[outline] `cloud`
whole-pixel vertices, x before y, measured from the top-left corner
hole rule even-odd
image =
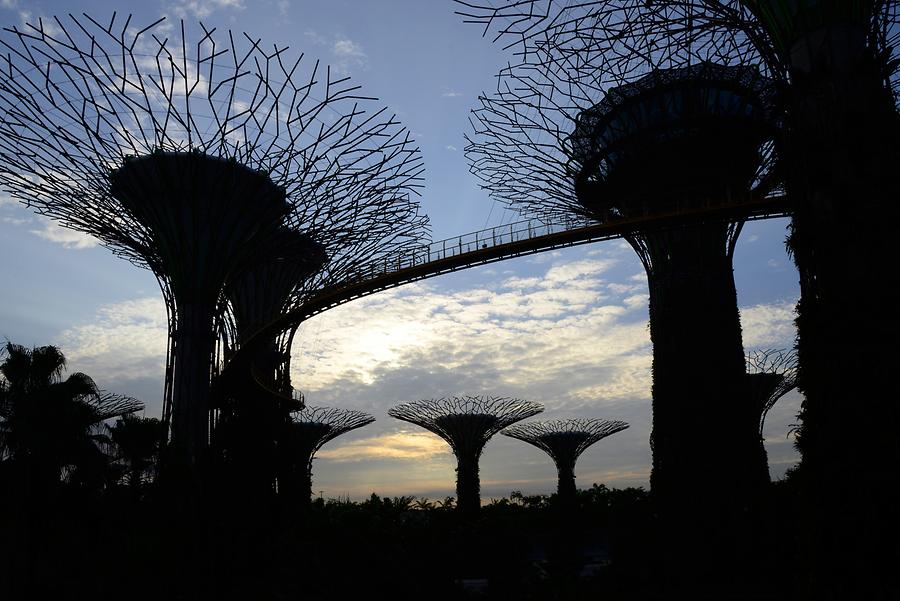
[[[294,385],[305,392],[308,403],[368,411],[378,421],[332,441],[319,452],[314,471],[315,488],[331,495],[420,494],[435,497],[453,493],[455,460],[442,439],[385,415],[398,402],[458,394],[491,394],[520,397],[544,403],[546,419],[585,416],[626,420],[632,427],[589,449],[578,463],[579,486],[601,481],[618,486],[646,486],[651,458],[649,437],[652,421],[650,392],[652,351],[648,332],[646,278],[633,276],[640,265],[629,248],[608,244],[602,253],[568,251],[544,261],[522,260],[517,268],[488,274],[486,269],[408,285],[357,300],[314,317],[302,324],[294,341],[292,371]],[[58,339],[73,368],[87,372],[106,388],[151,400],[150,416],[160,411],[152,402],[162,390],[167,328],[164,304],[155,296],[102,306],[93,321],[68,328]],[[549,493],[556,485],[553,464],[541,451],[499,435],[489,442],[481,465],[485,498],[518,490]],[[794,299],[742,307],[745,347],[790,347],[794,337]],[[797,457],[784,435],[797,411],[799,395],[777,404],[765,425],[773,476],[779,476]]]
[[[453,90],[449,90],[442,93],[440,97],[447,98],[451,98],[462,97],[463,93]]]
[[[796,332],[794,322],[797,299],[791,299],[769,304],[760,304],[741,309],[741,319],[744,345],[746,349],[761,348],[793,348]]]
[[[339,72],[346,73],[354,69],[364,70],[368,68],[368,57],[359,44],[348,38],[344,37],[338,37],[334,42],[331,49],[333,54],[336,58],[334,66]]]
[[[646,278],[628,245],[606,245],[603,252],[585,252],[576,260],[566,253],[540,261],[528,260],[526,266],[466,289],[448,289],[439,281],[412,284],[357,300],[310,319],[299,328],[294,347],[293,379],[312,405],[324,404],[368,411],[378,418],[359,440],[336,439],[330,443],[315,471],[317,486],[333,495],[349,492],[360,497],[374,490],[387,494],[453,494],[455,459],[439,452],[443,443],[423,431],[398,431],[385,411],[398,402],[457,394],[496,394],[521,397],[545,404],[544,419],[589,416],[628,421],[631,428],[593,447],[578,464],[579,486],[602,482],[618,486],[647,486],[651,459],[649,435],[652,426],[651,389],[652,349],[648,331]],[[498,435],[488,444],[482,466],[484,496],[508,494],[513,488],[547,493],[555,487],[555,472],[549,459],[539,451]],[[793,315],[794,299],[742,307],[745,347],[790,347],[794,337]],[[785,424],[794,421],[795,403],[786,403],[772,413],[766,428],[773,476],[779,476],[797,457],[784,437]]]
[[[340,74],[346,74],[354,70],[364,70],[368,68],[368,56],[359,43],[344,35],[338,34],[331,39],[313,30],[309,29],[303,32],[303,35],[310,45],[326,48],[332,56],[331,65],[332,69]]]
[[[168,5],[167,10],[170,11],[179,18],[193,17],[199,19],[207,18],[215,12],[223,9],[234,10],[243,10],[245,7],[243,0],[175,0]]]
[[[445,149],[452,152],[456,152],[458,149],[458,148],[452,145],[447,145],[446,144]]]
[[[80,250],[92,248],[98,245],[99,241],[95,238],[87,234],[63,227],[54,221],[46,218],[41,218],[41,225],[40,229],[33,229],[29,231],[41,238],[62,245],[64,248]]]
[[[375,458],[386,458],[410,460],[430,459],[440,455],[449,455],[451,451],[447,443],[435,435],[427,432],[415,432],[401,431],[396,433],[389,433],[378,436],[356,440],[335,448],[325,448],[317,453],[317,458],[328,459],[336,462]]]
[[[116,392],[134,395],[148,403],[149,415],[159,415],[159,404],[153,402],[161,395],[164,376],[168,326],[165,305],[160,297],[146,297],[102,306],[92,322],[73,326],[63,331],[56,341],[68,359],[71,370],[87,373],[102,387]]]

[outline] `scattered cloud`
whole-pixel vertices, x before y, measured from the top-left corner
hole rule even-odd
[[[447,443],[437,436],[428,432],[415,432],[401,431],[353,441],[335,448],[325,448],[317,453],[317,458],[324,459],[329,459],[336,462],[375,458],[387,458],[411,460],[429,459],[441,455],[449,455],[451,451]]]
[[[181,18],[193,17],[199,19],[207,18],[215,12],[225,9],[230,10],[243,10],[245,7],[243,0],[174,0],[167,6],[167,10],[172,12],[176,17]]]
[[[334,42],[332,46],[332,52],[336,59],[334,66],[339,72],[346,73],[354,69],[361,70],[368,68],[368,57],[359,44],[348,38],[344,37],[338,37]]]
[[[334,440],[319,452],[315,467],[316,489],[331,494],[422,494],[435,497],[453,493],[455,461],[444,440],[386,416],[387,409],[398,402],[457,394],[493,394],[522,397],[545,404],[544,418],[591,416],[628,421],[632,427],[588,450],[577,466],[581,486],[603,481],[618,486],[647,485],[650,462],[649,436],[652,419],[650,394],[652,350],[648,332],[646,279],[632,277],[637,262],[630,249],[611,246],[603,253],[583,253],[580,259],[565,254],[545,262],[522,261],[520,269],[467,286],[450,286],[441,280],[411,284],[348,303],[308,320],[300,327],[294,344],[293,381],[311,403],[366,411],[377,417],[375,423]],[[138,395],[141,390],[152,399],[161,392],[166,348],[166,312],[160,297],[147,297],[101,307],[94,321],[67,329],[58,338],[74,369],[86,371],[107,389]],[[488,444],[482,463],[484,497],[509,493],[512,488],[535,492],[551,491],[556,478],[552,462],[538,450],[499,435]],[[794,337],[794,299],[742,308],[745,347],[790,347]],[[776,406],[767,423],[766,435],[773,476],[779,476],[797,457],[784,434],[795,415],[799,396]],[[159,407],[150,403],[149,415]]]
[[[278,12],[281,17],[287,17],[289,13],[291,4],[289,0],[279,0],[277,3]]]
[[[69,362],[70,371],[81,371],[90,375],[102,387],[116,392],[134,395],[148,403],[148,415],[159,415],[161,405],[154,401],[161,396],[165,366],[168,327],[165,306],[161,297],[145,297],[101,306],[94,320],[90,323],[80,324],[67,329],[60,334],[56,342],[64,352]]]
[[[451,98],[462,97],[464,94],[460,92],[453,90],[447,90],[441,94],[441,97],[446,98]]]
[[[39,229],[33,229],[29,231],[41,238],[61,245],[65,248],[70,249],[82,250],[95,247],[99,244],[98,240],[90,235],[60,226],[57,222],[46,218],[40,218],[41,226]]]
[[[458,148],[452,145],[447,145],[446,144],[445,149],[452,152],[456,152],[458,149]]]
[[[332,69],[341,74],[347,74],[354,70],[364,70],[368,68],[368,56],[359,43],[344,35],[337,34],[332,38],[323,35],[314,30],[308,29],[302,33],[308,43],[328,50],[331,55],[330,61]]]

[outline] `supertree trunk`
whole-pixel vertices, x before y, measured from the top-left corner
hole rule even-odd
[[[765,481],[766,462],[759,453],[758,436],[745,385],[745,370],[741,331],[726,224],[707,224],[649,233],[630,242],[644,256],[649,256],[650,328],[653,345],[653,468],[651,484],[655,494],[667,498],[692,480],[704,488],[717,489],[739,506],[743,504],[742,496],[750,493]],[[723,427],[731,435],[718,439],[718,452],[709,452],[709,434]],[[703,376],[698,378],[696,361],[703,357]],[[704,465],[713,469],[697,470]]]
[[[458,458],[456,491],[457,495],[457,505],[460,512],[465,515],[475,515],[480,508],[479,454],[468,453]]]
[[[199,303],[181,305],[178,311],[178,322],[175,328],[174,379],[173,398],[181,400],[173,406],[171,445],[170,452],[184,468],[195,468],[201,464],[208,439],[208,418],[210,391],[210,368],[217,338],[212,326],[215,314],[214,305]]]
[[[760,450],[757,425],[747,390],[739,313],[733,276],[728,224],[705,224],[648,233],[630,240],[647,265],[650,293],[650,329],[653,346],[653,410],[651,490],[662,521],[663,544],[668,563],[679,554],[670,552],[690,539],[697,552],[692,560],[713,570],[712,559],[733,563],[747,533],[748,511],[754,507],[768,478],[765,456]],[[683,578],[683,567],[673,566],[673,576]],[[702,374],[698,373],[697,361],[702,358]]]
[[[806,538],[812,562],[811,594],[849,598],[862,582],[881,583],[887,590],[899,588],[891,564],[900,556],[898,523],[900,442],[896,434],[900,419],[900,407],[894,402],[898,356],[898,253],[895,229],[898,216],[895,171],[898,160],[898,123],[892,99],[872,61],[861,54],[842,64],[822,51],[804,65],[793,64],[789,143],[785,144],[789,167],[786,187],[796,206],[788,245],[800,273],[801,295],[797,316],[799,369],[798,385],[805,396],[799,445],[803,456],[801,471],[812,513]],[[834,474],[853,474],[852,483],[834,487]],[[855,429],[847,424],[867,424]]]
[[[576,493],[576,487],[574,469],[575,463],[574,461],[570,464],[557,464],[558,478],[557,494],[560,506],[564,508],[571,508],[575,507]]]

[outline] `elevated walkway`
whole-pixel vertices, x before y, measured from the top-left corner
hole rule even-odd
[[[573,221],[548,224],[534,220],[522,221],[478,231],[436,242],[411,251],[393,261],[372,265],[365,271],[352,274],[342,283],[313,293],[302,305],[284,316],[279,322],[286,325],[300,322],[326,310],[355,299],[409,283],[468,268],[508,259],[566,247],[619,238],[639,230],[673,227],[698,218],[729,220],[735,219],[754,220],[788,216],[790,211],[784,196],[773,196],[750,203],[709,208],[698,211],[636,219],[623,219],[612,223],[594,224]]]

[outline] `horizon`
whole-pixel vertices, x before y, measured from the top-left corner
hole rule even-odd
[[[589,448],[575,467],[581,489],[596,484],[649,487],[650,365],[646,276],[633,250],[621,239],[538,254],[445,275],[362,298],[312,318],[300,327],[293,350],[292,381],[311,404],[362,410],[375,415],[376,423],[333,440],[318,453],[313,470],[313,490],[326,498],[411,495],[438,498],[454,495],[454,460],[448,446],[434,435],[386,416],[387,407],[404,401],[467,394],[513,396],[543,403],[546,411],[533,419],[596,417],[628,421],[632,427]],[[492,90],[493,76],[510,57],[455,15],[450,2],[424,7],[410,0],[380,7],[350,2],[306,2],[307,12],[290,2],[266,2],[272,12],[254,11],[238,0],[211,0],[207,2],[160,2],[134,12],[141,22],[153,20],[154,7],[174,18],[257,32],[268,43],[286,44],[336,65],[392,111],[421,144],[426,170],[421,207],[430,216],[435,240],[517,220],[517,216],[490,199],[467,169],[461,152],[468,114],[480,92]],[[22,346],[57,344],[69,360],[69,372],[84,371],[103,388],[144,400],[147,416],[159,416],[166,343],[165,309],[153,276],[116,257],[90,239],[47,222],[5,196],[0,198],[0,253],[17,261],[5,261],[0,273],[13,283],[0,293],[0,335]],[[747,223],[739,241],[734,264],[746,349],[794,347],[794,307],[799,296],[797,273],[784,248],[786,219]],[[547,495],[556,489],[556,469],[543,451],[498,435],[486,447],[481,466],[483,500],[515,491]],[[798,459],[787,434],[800,406],[796,391],[781,400],[769,414],[765,434],[771,474],[776,479]],[[70,4],[5,0],[0,11],[6,26],[73,10]],[[408,17],[407,37],[386,35]],[[113,3],[92,3],[91,14],[104,15]]]

